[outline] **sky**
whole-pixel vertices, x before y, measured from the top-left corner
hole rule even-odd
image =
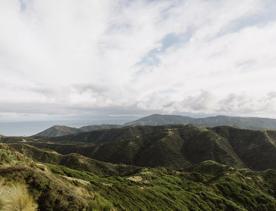
[[[118,0],[46,0],[0,0],[0,123],[11,122],[50,121],[90,121],[107,122],[111,119],[126,120],[153,113],[204,115],[215,115],[256,116],[276,118],[276,0]]]

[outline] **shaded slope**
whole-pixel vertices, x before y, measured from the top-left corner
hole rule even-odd
[[[276,148],[274,144],[275,140],[273,137],[268,136],[266,131],[261,131],[243,130],[235,128],[225,127],[220,127],[212,129],[217,133],[226,138],[242,161],[246,164],[249,168],[257,170],[262,170],[270,168],[276,169]]]
[[[84,133],[69,136],[46,139],[44,143],[34,142],[35,146],[51,148],[63,154],[71,153],[75,152],[98,160],[115,163],[122,163],[132,165],[156,167],[161,166],[176,168],[184,168],[197,163],[207,160],[213,160],[218,162],[236,167],[248,167],[255,170],[264,170],[268,168],[276,169],[276,160],[275,133],[272,131],[264,131],[246,130],[227,127],[217,127],[212,129],[195,127],[191,125],[174,125],[172,126],[143,126],[127,127],[116,129],[103,130]],[[50,142],[51,144],[45,143]]]
[[[191,127],[188,135],[185,128],[180,129],[181,137],[185,140],[182,148],[182,152],[185,157],[193,163],[198,163],[207,160],[213,160],[225,164],[238,167],[243,167],[244,165],[242,161],[229,143],[227,139],[224,138],[212,131],[207,129],[200,129]]]

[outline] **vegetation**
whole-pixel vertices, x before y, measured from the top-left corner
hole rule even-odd
[[[176,169],[182,169],[207,160],[211,160],[238,168],[249,168],[253,170],[265,170],[269,168],[276,169],[276,136],[274,131],[266,131],[246,130],[223,126],[214,128],[200,128],[189,125],[175,125],[173,126],[144,126],[128,127],[105,130],[101,130],[62,137],[46,138],[24,142],[14,141],[18,143],[27,143],[36,147],[51,149],[61,154],[78,153],[90,158],[102,161],[120,164],[124,164],[148,167],[164,167]]]
[[[16,183],[17,182],[10,184],[5,184],[5,180],[1,180],[0,183],[0,210],[5,211],[36,211],[37,209],[37,205],[33,198],[29,193],[25,185]]]
[[[123,166],[100,162],[101,166],[85,170],[81,170],[83,160],[85,160],[85,156],[80,156],[80,162],[69,162],[62,166],[58,159],[63,156],[52,151],[46,151],[27,145],[20,150],[38,151],[28,158],[15,150],[16,146],[11,147],[2,144],[0,148],[4,158],[0,164],[1,191],[5,191],[11,187],[13,195],[0,194],[0,204],[3,210],[13,210],[7,207],[9,203],[3,198],[8,197],[10,202],[21,196],[18,203],[26,205],[26,210],[50,210],[149,210],[255,210],[276,210],[275,170],[268,170],[261,172],[255,172],[248,169],[238,169],[212,161],[205,161],[182,170],[178,170],[162,168],[135,168],[127,165]],[[35,154],[39,159],[44,151],[47,155],[44,163],[33,161]],[[99,173],[97,168],[101,169],[108,168],[115,170]],[[124,168],[121,174],[119,168]],[[54,158],[46,158],[50,156]]]

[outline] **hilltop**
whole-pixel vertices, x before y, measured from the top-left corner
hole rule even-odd
[[[88,132],[98,130],[114,128],[118,128],[120,126],[118,125],[109,125],[105,124],[107,125],[93,125],[85,126],[78,128],[71,127],[59,125],[54,126],[47,129],[41,132],[34,135],[32,136],[35,137],[57,137],[69,135],[76,134],[84,132]]]
[[[36,137],[56,137],[68,135],[77,133],[80,131],[76,128],[66,126],[56,125],[41,132],[33,136]]]

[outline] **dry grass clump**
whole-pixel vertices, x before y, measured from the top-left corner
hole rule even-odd
[[[37,209],[37,205],[32,197],[28,192],[27,187],[21,184],[5,184],[4,180],[0,180],[0,210],[3,211],[36,211]]]
[[[142,182],[143,178],[140,176],[130,176],[132,177],[128,177],[127,179],[133,182]]]

